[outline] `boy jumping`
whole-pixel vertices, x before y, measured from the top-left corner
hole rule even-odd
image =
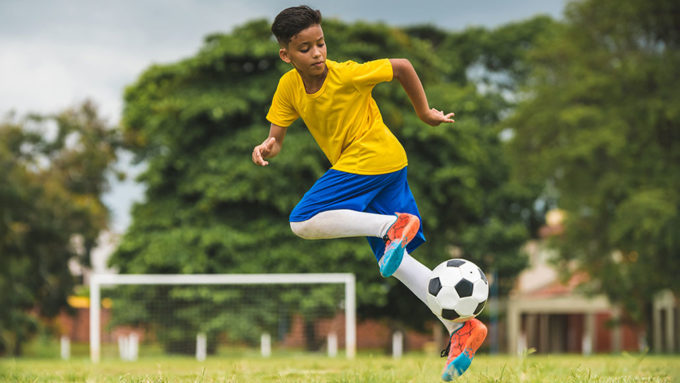
[[[271,30],[280,44],[279,56],[283,61],[292,65],[293,69],[282,75],[266,118],[271,124],[268,137],[252,151],[252,159],[255,164],[265,166],[280,152],[288,127],[300,117],[333,166],[311,188],[292,211],[289,219],[292,231],[304,239],[320,239],[366,236],[378,262],[382,277],[394,276],[403,283],[420,299],[426,303],[427,286],[431,271],[408,254],[425,241],[417,206],[407,181],[407,158],[403,147],[383,122],[380,112],[371,93],[376,84],[397,79],[409,97],[419,118],[431,126],[453,122],[451,113],[446,114],[429,106],[422,84],[411,63],[405,59],[381,59],[360,64],[352,61],[339,63],[327,59],[327,50],[321,25],[321,13],[306,6],[286,8],[276,16]],[[447,382],[465,372],[486,335],[486,327],[476,318],[461,325],[439,317],[451,334],[446,365],[441,378]]]

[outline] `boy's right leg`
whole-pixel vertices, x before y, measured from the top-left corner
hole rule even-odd
[[[297,235],[306,239],[327,239],[359,236],[383,238],[385,242],[385,251],[378,263],[382,277],[390,277],[400,265],[407,245],[416,235],[420,227],[420,222],[417,216],[406,213],[397,213],[393,215],[386,215],[362,212],[346,209],[323,211],[304,221],[290,222],[291,230]]]
[[[406,213],[395,213],[397,217],[396,221],[390,226],[383,238],[386,244],[384,252],[378,263],[382,277],[391,277],[400,266],[406,252],[406,247],[416,236],[420,228],[420,221],[418,217],[414,215]]]
[[[352,237],[360,236],[365,237],[383,237],[388,230],[397,220],[396,215],[386,215],[362,212],[348,209],[339,209],[335,210],[329,210],[320,212],[307,220],[296,222],[290,222],[291,230],[297,235],[306,239],[326,239]]]
[[[355,174],[329,169],[305,194],[292,211],[289,218],[292,231],[298,236],[308,239],[321,239],[363,236],[379,241],[389,228],[397,219],[393,212],[366,211],[366,207],[385,187],[391,184],[398,174],[390,174],[372,176]]]

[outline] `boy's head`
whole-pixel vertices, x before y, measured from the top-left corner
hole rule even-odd
[[[287,47],[292,37],[296,35],[303,30],[314,25],[320,25],[322,20],[321,12],[304,5],[302,6],[292,7],[282,10],[276,17],[271,28],[272,32],[275,36],[282,47]]]
[[[272,31],[278,40],[280,46],[279,55],[283,61],[291,64],[305,77],[325,76],[327,68],[325,63],[327,51],[321,23],[321,14],[319,10],[314,10],[307,6],[300,6],[285,9],[277,15],[272,26]]]

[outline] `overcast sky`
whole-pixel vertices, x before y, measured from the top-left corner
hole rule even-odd
[[[0,0],[0,116],[12,109],[21,114],[31,111],[43,113],[55,112],[89,98],[99,105],[101,114],[113,124],[119,121],[124,87],[134,82],[144,69],[153,63],[172,62],[194,54],[201,45],[204,35],[215,32],[229,32],[233,27],[257,18],[272,20],[281,9],[303,3],[321,10],[324,18],[336,18],[346,21],[380,21],[394,25],[433,24],[449,30],[460,30],[473,25],[493,27],[544,13],[560,19],[566,0],[325,0],[301,1],[265,0],[160,0],[154,1],[136,0],[107,1],[65,0]],[[114,229],[120,233],[129,223],[129,209],[133,200],[141,200],[142,188],[130,181],[115,184],[106,201],[114,213]]]

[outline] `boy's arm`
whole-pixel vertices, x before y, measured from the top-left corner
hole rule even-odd
[[[281,127],[272,123],[270,127],[269,136],[259,145],[254,148],[252,154],[252,161],[257,165],[262,166],[266,166],[270,163],[264,159],[275,157],[280,152],[287,129],[288,128]]]
[[[421,82],[415,70],[409,60],[405,59],[389,59],[393,69],[393,78],[399,80],[402,86],[409,97],[412,103],[416,113],[421,120],[432,126],[436,126],[442,123],[453,123],[452,117],[454,113],[443,114],[443,112],[433,108],[430,108]]]

